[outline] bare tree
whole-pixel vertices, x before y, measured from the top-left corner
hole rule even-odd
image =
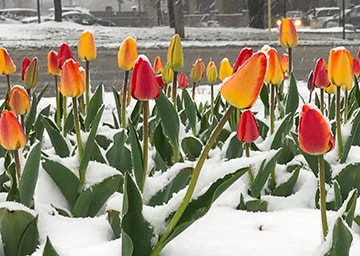
[[[54,0],[54,13],[55,21],[57,22],[61,22],[62,20],[62,13],[61,0]]]

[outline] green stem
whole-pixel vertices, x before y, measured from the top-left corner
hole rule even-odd
[[[323,154],[322,154],[318,156],[319,172],[319,180],[320,200],[320,206],[321,216],[322,228],[324,240],[325,240],[326,237],[328,232],[328,226],[326,212],[326,199],[325,180],[325,173],[324,162],[324,158]]]
[[[56,100],[56,123],[59,129],[61,129],[61,111],[60,102],[58,86],[58,82],[57,75],[54,75],[55,94]]]
[[[246,157],[250,157],[250,143],[245,142],[245,153]]]
[[[21,173],[20,169],[21,170],[20,162],[19,158],[19,154],[18,149],[16,149],[13,151],[15,166],[15,168],[18,181],[20,180]]]
[[[192,93],[192,99],[195,100],[195,96],[196,84],[197,83],[193,82]]]
[[[25,115],[20,115],[20,119],[21,125],[23,128],[24,130],[25,128]]]
[[[123,91],[122,96],[120,99],[121,101],[121,126],[122,128],[126,128],[126,114],[127,92],[127,88],[129,73],[129,71],[125,71],[125,75],[123,87],[121,90]]]
[[[227,111],[222,118],[213,132],[203,150],[193,171],[193,172],[188,188],[184,197],[178,209],[173,216],[170,221],[170,222],[165,231],[155,246],[150,256],[158,256],[165,245],[167,240],[174,230],[177,224],[184,212],[188,205],[190,201],[196,186],[202,167],[213,144],[220,133],[223,127],[236,107],[230,106]]]
[[[177,73],[175,70],[173,73],[172,93],[172,100],[175,108],[176,110],[177,98]]]
[[[339,158],[341,158],[343,150],[342,140],[341,129],[341,124],[340,101],[340,97],[341,89],[338,85],[337,87],[336,98],[336,130],[338,149],[338,154]]]
[[[320,88],[320,110],[323,115],[324,115],[324,89],[322,88]]]
[[[343,123],[345,124],[347,122],[348,108],[348,90],[345,90],[344,95],[345,93],[344,102],[344,112]]]
[[[67,97],[63,95],[60,92],[59,94],[59,98],[62,97],[63,109],[63,128],[64,126],[63,132],[64,136],[66,136],[65,125],[66,125],[67,113]]]
[[[10,75],[6,75],[7,81],[8,91],[8,95],[10,93],[11,85],[10,79]]]
[[[288,48],[289,63],[287,64],[289,65],[288,70],[288,74],[290,78],[293,72],[293,65],[292,61],[293,63],[292,58],[293,60],[292,52],[292,48]]]
[[[275,108],[275,86],[274,84],[270,84],[271,91],[270,92],[270,96],[271,100],[270,101],[270,131],[272,135],[274,132],[274,128],[275,112],[274,114]]]
[[[85,95],[86,109],[87,109],[89,104],[90,98],[90,70],[89,65],[90,67],[90,63],[87,59],[86,61],[86,91]]]
[[[213,84],[209,85],[211,86],[211,115],[214,116],[214,90],[213,86],[214,88]]]
[[[332,97],[330,93],[328,93],[328,117],[330,118],[331,104],[331,99]]]
[[[77,141],[78,150],[79,154],[79,159],[81,159],[83,154],[83,148],[81,138],[80,129],[79,118],[77,102],[76,96],[72,98],[73,108],[74,122],[76,135]]]
[[[143,101],[143,185],[145,184],[145,180],[147,175],[148,163],[148,129],[149,109],[149,101],[145,100],[147,101]],[[143,189],[142,187],[141,191]]]

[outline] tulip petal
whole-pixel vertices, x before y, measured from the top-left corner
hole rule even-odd
[[[85,90],[85,71],[82,67],[81,68],[79,63],[73,59],[70,59],[66,60],[61,71],[60,80],[59,90],[64,96],[71,97],[77,97],[83,94]]]
[[[3,110],[0,119],[0,143],[2,147],[8,150],[13,150],[21,148],[25,146],[27,139],[23,129],[15,115],[15,114],[10,111],[6,110]]]
[[[255,117],[251,111],[250,110],[246,110],[241,114],[240,119],[237,128],[237,138],[241,141],[246,143],[250,143],[256,140],[259,136],[259,129]]]
[[[130,37],[128,37],[124,39],[119,48],[117,57],[118,59],[118,67],[123,70],[128,71],[132,70],[134,67],[135,62],[138,56],[136,40]]]
[[[95,42],[94,37],[91,31],[84,31],[81,35],[78,44],[78,55],[80,59],[90,61],[95,59],[97,54],[96,51],[96,46]]]
[[[293,21],[289,18],[283,18],[280,25],[279,36],[279,40],[282,47],[287,48],[293,48],[297,46],[298,44],[298,36],[295,25],[294,25]]]
[[[23,115],[27,113],[30,109],[30,102],[29,97],[27,92],[22,86],[16,85],[12,87],[11,87],[8,100],[7,103],[11,110],[13,112],[18,115]]]
[[[351,88],[353,80],[352,71],[352,57],[349,51],[342,47],[337,47],[330,50],[328,65],[328,78],[330,83],[343,87],[347,87]]]

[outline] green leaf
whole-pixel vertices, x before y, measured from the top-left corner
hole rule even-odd
[[[354,143],[354,142],[360,135],[360,111],[359,111],[353,120],[353,122],[350,134],[344,146],[343,153],[340,160],[340,163],[345,163],[349,152],[350,152],[351,147]]]
[[[196,135],[197,117],[197,111],[195,103],[191,98],[187,90],[182,90],[182,97],[184,101],[185,112],[187,116],[188,121],[193,133],[193,135]]]
[[[72,209],[72,213],[74,217],[94,217],[99,211],[110,196],[119,189],[120,183],[123,177],[119,174],[120,175],[115,175],[107,178],[100,182],[93,185],[85,190],[86,191],[81,192],[74,205]]]
[[[200,155],[202,151],[203,145],[200,140],[194,137],[185,137],[181,142],[181,146],[185,154],[188,158],[189,160],[193,161],[197,159]]]
[[[51,242],[48,236],[47,236],[45,245],[42,256],[59,256],[59,255],[56,251]]]
[[[340,208],[343,203],[343,198],[341,194],[341,191],[339,183],[338,183],[336,179],[333,184],[334,191],[334,195],[335,197],[334,202],[335,210],[341,209]]]
[[[144,218],[142,214],[143,205],[141,195],[139,190],[135,183],[130,176],[128,172],[125,175],[123,204],[121,228],[122,244],[122,256],[141,256],[150,255],[152,248],[152,242],[153,236],[152,229],[149,224]]]
[[[232,159],[240,157],[243,155],[243,143],[237,139],[236,133],[233,133],[232,137],[231,138],[227,149],[226,150],[225,157],[228,159]]]
[[[264,84],[260,92],[260,98],[264,106],[264,114],[265,116],[269,116],[269,106],[270,108],[269,100],[269,96],[270,94],[269,89],[267,84]]]
[[[316,177],[318,176],[318,157],[314,155],[306,154],[305,152],[301,151],[310,168],[313,172]],[[324,162],[325,166],[325,180],[327,183],[331,183],[332,182],[331,171],[331,167],[329,163],[325,160]],[[346,198],[346,195],[345,196]]]
[[[7,171],[9,175],[11,182],[10,188],[7,195],[6,201],[19,201],[19,191],[17,185],[17,177],[15,167],[15,165],[13,161],[8,167]]]
[[[55,151],[58,156],[63,157],[67,157],[70,155],[70,151],[68,147],[68,145],[65,139],[59,130],[50,118],[43,116],[42,117],[42,122],[48,134]]]
[[[346,222],[349,227],[351,227],[354,219],[354,214],[355,212],[358,195],[358,193],[356,189],[351,192],[350,193],[347,200],[346,201],[346,208],[344,213],[343,214],[343,218]]]
[[[354,189],[354,188],[360,191],[360,163],[356,163],[354,164],[350,164],[343,168],[341,172],[335,178],[338,182],[340,186],[342,198],[346,198],[350,191]]]
[[[0,230],[1,236],[3,243],[5,255],[23,256],[32,254],[35,250],[38,244],[38,235],[36,226],[37,218],[30,213],[26,211],[22,210],[10,210],[6,208],[0,208]],[[26,243],[23,239],[27,239]]]
[[[264,200],[259,199],[256,199],[248,201],[245,204],[246,210],[252,212],[266,212],[268,207],[268,202]]]
[[[19,186],[19,190],[20,202],[29,207],[31,207],[36,184],[37,182],[40,162],[41,150],[41,144],[39,141],[31,150],[26,160],[26,162],[20,179]]]
[[[264,139],[265,141],[265,137],[266,138],[269,131],[269,126],[262,121],[258,119],[255,121],[257,121],[259,128],[259,133],[263,140]]]
[[[141,145],[140,146],[139,140],[134,127],[130,121],[129,124],[129,136],[130,140],[132,157],[133,171],[134,177],[135,175],[136,182],[139,187],[143,187],[144,183],[144,179],[143,170],[144,169],[143,162],[143,157]]]
[[[63,133],[65,134],[69,134],[74,128],[74,117],[72,109],[68,114],[66,118],[65,125],[64,123]],[[65,98],[66,100],[66,97]]]
[[[107,164],[107,162],[100,148],[100,147],[96,141],[95,139],[95,141],[93,151],[90,159],[91,161],[95,161],[101,163]]]
[[[185,187],[189,183],[192,173],[193,168],[185,168],[180,170],[174,178],[165,186],[152,197],[149,202],[148,205],[153,206],[165,204],[172,198],[173,194],[178,192]]]
[[[101,107],[103,103],[103,85],[101,84],[98,86],[97,86],[96,90],[92,96],[90,100],[89,104],[87,107],[87,114],[85,118],[84,127],[85,125],[85,131],[89,131],[92,124],[93,120],[95,120],[96,115]]]
[[[46,108],[42,109],[39,114],[38,117],[35,122],[34,127],[34,131],[35,135],[33,139],[31,139],[31,143],[32,145],[35,141],[35,139],[42,141],[43,137],[44,127],[42,119],[43,115],[44,116],[48,117],[50,113],[50,103]]]
[[[296,113],[297,109],[299,105],[299,93],[297,87],[296,80],[293,74],[292,75],[291,73],[290,78],[289,92],[286,98],[285,114],[294,113]]]
[[[53,160],[47,159],[42,163],[44,169],[52,179],[55,183],[69,204],[71,209],[75,203],[78,196],[78,192],[80,187],[80,182],[76,175],[69,169],[63,165]]]
[[[339,217],[336,222],[333,230],[332,245],[331,249],[330,249],[326,255],[327,256],[348,256],[349,254],[350,247],[353,239],[352,235],[349,229],[346,225],[341,217]]]
[[[27,136],[29,135],[36,118],[37,110],[38,100],[36,94],[33,94],[30,110],[27,114],[26,116],[25,125],[25,131]]]
[[[106,136],[101,134],[97,134],[95,138],[96,141],[99,146],[105,150],[107,150],[110,145],[112,141],[111,139]]]
[[[82,157],[80,161],[79,174],[80,183],[83,183],[85,179],[86,170],[92,154],[95,143],[95,139],[98,127],[101,120],[103,111],[104,109],[104,105],[102,105],[102,106],[98,111],[92,123],[92,126],[85,145],[84,150]]]
[[[165,136],[163,132],[162,125],[160,124],[158,124],[153,134],[153,143],[157,151],[161,157],[167,164],[167,165],[171,165],[172,163],[173,153],[172,155],[173,149],[167,138]]]
[[[160,96],[155,100],[158,113],[161,119],[161,123],[164,135],[168,138],[173,147],[177,148],[179,145],[178,136],[179,138],[179,118],[177,113],[173,105],[163,93],[160,89]]]
[[[278,196],[282,196],[284,197],[289,196],[293,193],[294,187],[297,181],[300,171],[301,167],[300,165],[296,165],[292,175],[291,176],[288,181],[285,182],[276,187],[272,193],[272,195]]]
[[[193,223],[197,220],[205,215],[209,210],[213,202],[225,191],[236,181],[244,174],[248,172],[249,168],[248,167],[237,170],[233,173],[228,174],[214,182],[205,193],[201,195],[196,199],[192,200],[187,207],[175,227],[172,233],[169,237],[165,242],[164,245],[169,242],[182,232]]]
[[[278,149],[282,147],[287,134],[288,136],[291,129],[293,126],[293,114],[291,113],[289,114],[287,114],[278,128],[275,133],[273,141],[271,145],[271,149]]]
[[[141,120],[141,115],[143,107],[143,102],[141,101],[137,101],[130,116],[131,120],[132,123],[135,128]]]
[[[271,173],[275,168],[278,159],[281,153],[282,149],[281,149],[277,151],[277,153],[269,160],[264,160],[261,164],[259,171],[250,187],[251,192],[251,196],[256,198],[260,198],[261,192],[265,185]]]
[[[120,96],[117,90],[113,87],[112,86],[112,90],[114,99],[117,112],[117,118],[118,120],[115,119],[115,117],[114,117],[114,121],[116,120],[118,124],[120,123],[121,119],[121,111]],[[116,127],[116,124],[115,125]]]
[[[110,166],[111,166],[117,169],[123,173],[123,174],[127,171],[131,172],[132,170],[132,163],[131,159],[132,159],[130,150],[126,147],[126,142],[128,138],[127,137],[124,130],[121,131],[114,135],[114,140],[112,145],[109,149],[106,154],[106,157]]]
[[[107,213],[107,219],[114,233],[115,240],[121,237],[121,223],[120,212],[116,210],[108,210]]]

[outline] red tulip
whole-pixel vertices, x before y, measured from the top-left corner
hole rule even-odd
[[[334,147],[334,139],[330,127],[328,123],[320,112],[316,109],[307,104],[305,104],[302,108],[300,116],[298,134],[299,132],[299,146],[305,153],[313,155],[321,155],[332,150]]]
[[[177,85],[178,83],[178,88],[183,89],[188,88],[189,82],[188,84],[188,79],[185,73],[183,72],[181,72],[178,76]]]
[[[252,110],[246,110],[241,114],[240,119],[237,128],[237,138],[241,141],[246,143],[250,143],[256,140],[259,136],[259,128],[257,123],[255,117],[251,111]]]
[[[64,43],[64,44],[61,45],[58,54],[58,60],[59,68],[61,69],[64,63],[67,59],[72,58],[73,60],[73,55],[71,50],[69,46],[69,45]]]
[[[238,69],[247,59],[251,57],[253,53],[253,49],[248,47],[244,47],[240,52],[233,66],[233,72],[235,73]]]
[[[164,82],[162,78],[162,74],[158,74],[156,75],[155,75],[158,85],[162,90],[165,86]]]
[[[359,77],[360,75],[360,65],[358,60],[354,58],[353,60],[352,71],[353,75],[356,75],[354,76]]]
[[[15,150],[24,147],[26,144],[27,139],[22,126],[21,125],[13,112],[7,110],[3,110],[1,115],[0,118],[0,145],[4,148],[8,150]]]
[[[21,79],[24,80],[25,72],[28,67],[30,64],[31,60],[29,58],[25,57],[24,56],[22,63],[21,75]]]
[[[326,61],[322,58],[318,58],[316,63],[313,75],[313,85],[317,88],[324,88],[329,86],[330,84],[330,83],[328,79],[328,74]]]
[[[158,83],[155,77],[153,70],[149,61],[147,57],[143,55],[139,55],[136,61],[134,66],[133,73],[131,81],[130,90],[131,96],[136,99],[144,101],[157,98],[159,95]]]

